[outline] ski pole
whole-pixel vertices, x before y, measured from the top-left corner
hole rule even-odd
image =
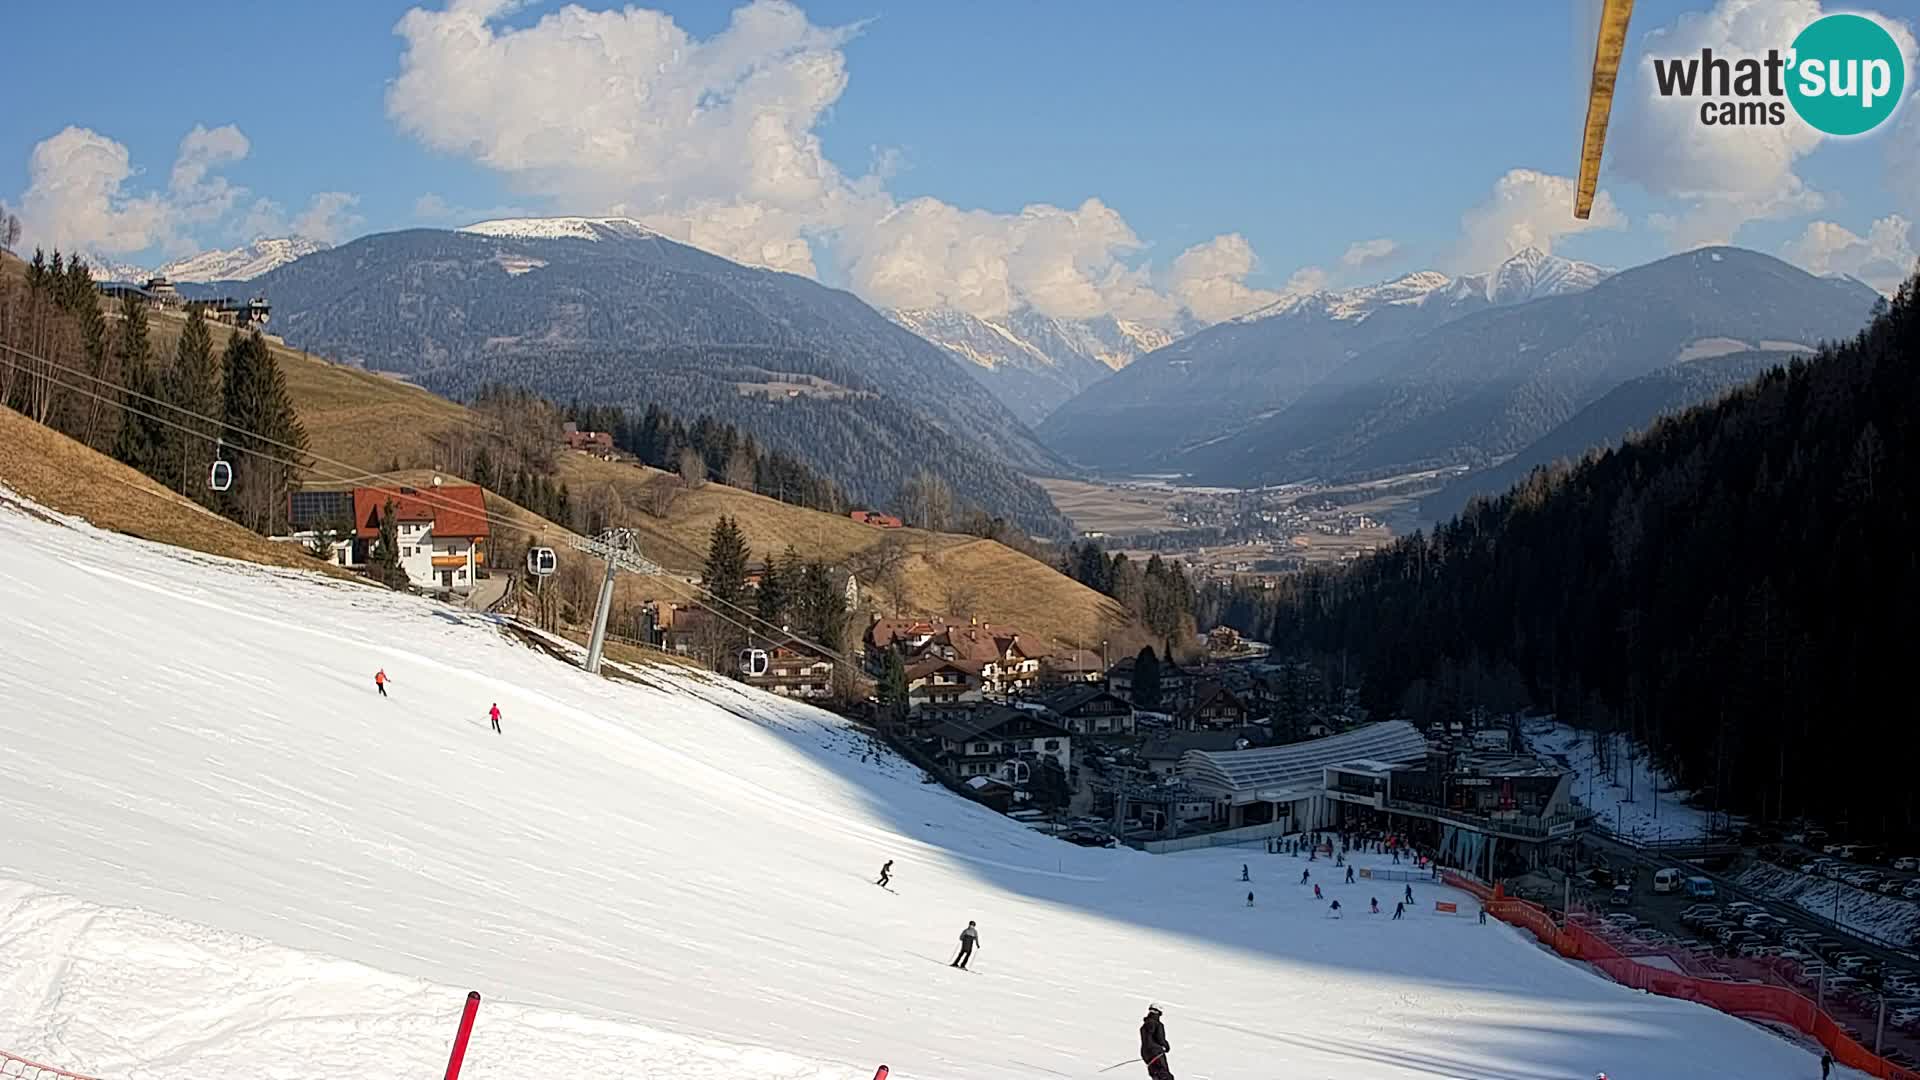
[[[1109,1072],[1127,1065],[1134,1063],[1135,1059],[1131,1058],[1098,1071],[1102,1073]],[[1160,1060],[1158,1055],[1153,1060],[1146,1063],[1150,1066],[1154,1062]]]

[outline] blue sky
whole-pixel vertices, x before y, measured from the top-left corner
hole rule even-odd
[[[795,13],[764,4],[744,29],[734,4],[656,2],[665,20],[558,22],[562,4],[533,2],[472,20],[465,39],[438,3],[200,4],[191,20],[105,17],[83,37],[53,4],[13,12],[11,91],[0,132],[0,195],[25,218],[30,236],[138,264],[298,226],[332,239],[414,225],[447,227],[499,212],[628,214],[727,256],[809,273],[890,304],[959,306],[986,313],[1024,302],[1061,314],[1220,318],[1291,288],[1365,281],[1424,266],[1480,270],[1523,241],[1613,266],[1636,263],[1702,242],[1731,240],[1821,269],[1882,275],[1912,255],[1920,209],[1920,108],[1867,139],[1708,142],[1648,111],[1624,79],[1603,188],[1613,204],[1610,226],[1572,233],[1557,187],[1574,169],[1590,0],[1479,4],[889,3],[885,0],[812,0]],[[1640,0],[1628,65],[1647,48],[1778,36],[1819,10],[1814,0]],[[681,130],[675,91],[712,105],[720,119]],[[203,169],[180,185],[175,165],[196,125]],[[619,105],[599,88],[624,77],[644,89],[645,104]],[[702,74],[675,73],[676,60],[698,51],[730,57]],[[36,176],[34,148],[71,127],[85,130],[52,146]],[[1342,261],[1350,246],[1366,240],[1390,256]],[[584,55],[563,39],[582,31],[606,37]],[[769,73],[764,86],[733,79],[748,66]],[[1920,12],[1885,3],[1882,11],[1912,24]],[[414,7],[424,9],[413,32],[395,30]],[[742,134],[753,118],[767,116],[768,133]]]

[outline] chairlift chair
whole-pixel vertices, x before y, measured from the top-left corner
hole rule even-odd
[[[554,549],[547,547],[532,547],[527,552],[527,568],[529,573],[538,577],[545,577],[554,574],[557,568],[557,556]]]
[[[216,437],[216,458],[210,465],[208,485],[211,490],[218,492],[228,491],[232,484],[232,464],[224,459],[224,438]]]
[[[741,651],[739,659],[741,673],[748,677],[760,677],[765,675],[769,669],[769,656],[765,649],[751,648]]]

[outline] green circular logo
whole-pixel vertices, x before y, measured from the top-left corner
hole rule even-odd
[[[1894,37],[1876,21],[1856,14],[1835,14],[1821,18],[1804,29],[1792,42],[1787,92],[1794,109],[1805,122],[1826,134],[1840,136],[1859,135],[1875,128],[1890,116],[1900,101],[1906,75],[1904,58]]]

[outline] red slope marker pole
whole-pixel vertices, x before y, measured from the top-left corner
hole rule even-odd
[[[444,1080],[457,1080],[460,1072],[480,1000],[478,991],[472,991],[467,997],[457,1034],[454,1042]]]
[[[877,1070],[873,1080],[887,1080],[889,1073],[889,1067],[885,1065],[880,1065]]]

